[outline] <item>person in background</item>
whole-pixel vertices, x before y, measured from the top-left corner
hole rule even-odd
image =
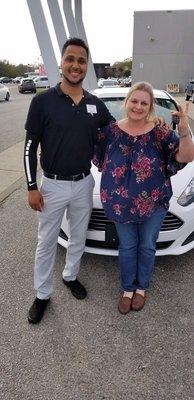
[[[28,202],[31,208],[38,212],[39,225],[38,230],[38,243],[36,251],[34,274],[34,286],[37,294],[28,314],[28,322],[37,323],[42,319],[53,290],[53,271],[58,237],[65,209],[69,227],[69,237],[66,255],[66,263],[62,274],[63,282],[76,299],[84,299],[87,294],[86,289],[77,279],[82,255],[84,250],[87,229],[92,207],[94,180],[90,172],[95,143],[98,137],[98,128],[108,124],[113,118],[103,102],[95,96],[83,89],[82,84],[87,71],[89,50],[85,43],[80,38],[71,38],[63,45],[61,62],[62,74],[62,82],[43,93],[36,95],[33,99],[30,106],[25,127],[27,132],[25,144],[24,161],[28,190]],[[36,181],[37,159],[37,150],[40,143],[40,161],[43,173],[40,187],[39,189]]]
[[[190,83],[189,81],[185,89],[185,99],[188,103],[189,101],[192,96],[194,89],[194,82],[193,84],[190,80]]]
[[[95,150],[94,164],[102,171],[101,186],[101,200],[107,217],[115,223],[119,241],[119,261],[122,292],[119,299],[118,308],[121,314],[127,314],[131,309],[137,311],[141,310],[145,304],[146,294],[149,288],[154,266],[156,243],[162,223],[168,209],[172,191],[170,177],[194,158],[194,146],[188,128],[187,117],[181,107],[173,114],[179,117],[179,123],[178,127],[179,137],[175,131],[171,130],[168,126],[156,125],[152,118],[154,106],[153,86],[146,82],[139,82],[131,87],[125,101],[126,118],[116,122],[112,122],[101,130],[99,134],[99,143]]]

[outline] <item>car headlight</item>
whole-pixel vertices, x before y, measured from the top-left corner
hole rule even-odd
[[[179,205],[183,206],[184,207],[189,205],[194,202],[194,178],[192,178],[192,179],[186,188],[182,193],[180,196],[177,201]]]

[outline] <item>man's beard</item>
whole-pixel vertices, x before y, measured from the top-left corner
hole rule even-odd
[[[67,78],[64,74],[62,74],[63,78],[72,86],[79,86],[80,84],[81,83],[82,83],[85,77],[81,78],[76,82],[73,82]]]

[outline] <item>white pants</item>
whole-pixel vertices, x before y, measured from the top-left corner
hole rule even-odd
[[[84,251],[87,229],[91,213],[94,182],[92,174],[83,179],[78,181],[62,181],[50,179],[43,176],[40,190],[44,199],[44,206],[42,212],[38,212],[39,223],[38,232],[38,243],[36,251],[34,274],[34,287],[37,292],[38,299],[47,299],[51,296],[53,289],[53,271],[57,246],[57,241],[60,230],[62,220],[65,210],[67,216],[69,236],[68,245],[66,256],[66,263],[62,275],[65,280],[75,280],[79,270],[82,255]]]

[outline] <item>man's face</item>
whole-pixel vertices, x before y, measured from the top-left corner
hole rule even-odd
[[[75,45],[69,45],[66,49],[64,53],[61,61],[61,65],[63,77],[70,85],[74,86],[78,86],[83,80],[84,79],[87,72],[88,61],[87,56],[86,50],[83,47]]]

